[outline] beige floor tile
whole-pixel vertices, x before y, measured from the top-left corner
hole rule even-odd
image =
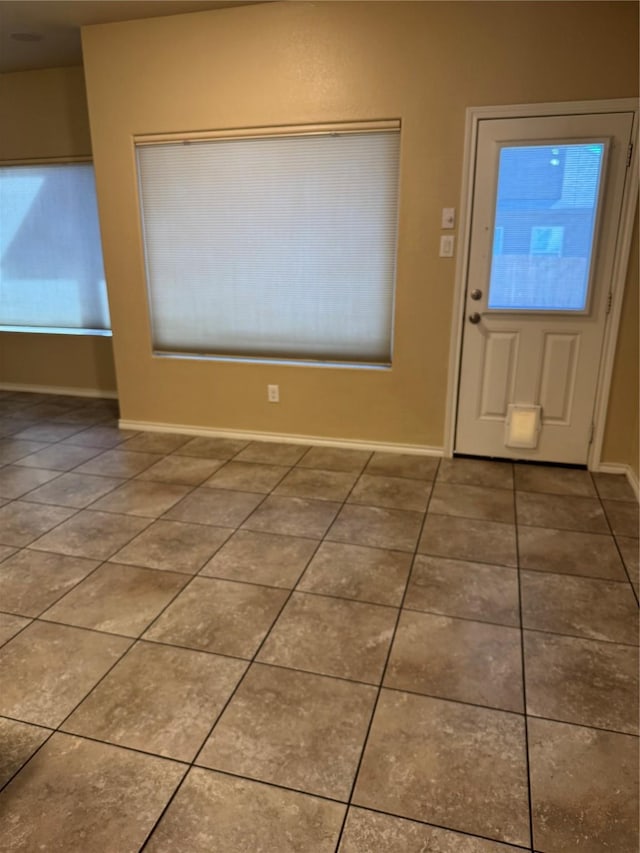
[[[498,853],[517,853],[523,849],[419,823],[409,820],[378,813],[352,806],[349,811],[344,831],[338,853],[419,853]]]
[[[0,717],[0,787],[4,786],[14,774],[32,755],[51,733],[49,729],[38,727],[24,723]]]
[[[0,545],[0,563],[16,552],[17,550],[15,547],[9,546]]]
[[[536,572],[521,572],[521,583],[523,627],[620,643],[638,644],[638,607],[628,583]]]
[[[62,471],[67,471],[74,468],[99,454],[101,450],[94,448],[82,447],[75,445],[57,443],[35,453],[22,458],[16,462],[16,465],[28,467]]]
[[[223,460],[232,458],[247,446],[248,442],[241,439],[231,439],[220,437],[197,437],[190,440],[180,448],[180,455]]]
[[[203,484],[210,488],[244,491],[258,493],[269,493],[282,479],[290,469],[286,466],[268,465],[258,463],[238,462],[231,461],[227,463]]]
[[[292,589],[318,545],[316,540],[266,533],[260,533],[247,530],[239,530],[229,540],[202,569],[201,575]]]
[[[405,608],[455,617],[459,617],[519,627],[519,608],[518,575],[512,568],[426,556],[416,555],[404,604]]]
[[[617,500],[628,501],[637,503],[636,497],[627,477],[623,474],[612,474],[595,472],[592,475],[596,488],[601,499]]]
[[[138,642],[74,712],[63,726],[65,731],[185,761],[193,760],[220,712],[246,669],[246,662],[195,651],[150,643]]]
[[[434,487],[429,506],[429,513],[458,516],[473,519],[480,519],[497,522],[514,523],[514,502],[512,490],[487,488],[478,486],[462,485],[436,482]]]
[[[171,433],[149,432],[143,432],[127,440],[122,449],[129,451],[138,451],[165,454],[176,452],[190,440],[188,435],[183,435]]]
[[[310,448],[298,463],[298,467],[359,473],[365,466],[372,455],[369,451],[355,450],[347,448],[339,448],[319,446]]]
[[[311,674],[257,664],[251,667],[198,757],[197,764],[311,793],[342,800],[348,799],[363,745],[376,694],[375,688]]]
[[[348,498],[348,503],[422,512],[426,510],[432,486],[431,482],[398,477],[375,476],[363,474]]]
[[[150,853],[175,853],[182,848],[192,853],[227,853],[245,851],[252,853],[330,853],[335,850],[346,806],[319,798],[193,767],[144,850]]]
[[[305,454],[309,448],[308,446],[295,444],[272,442],[253,441],[248,445],[238,455],[236,461],[249,462],[257,462],[278,465],[295,465]]]
[[[44,610],[82,580],[100,564],[96,561],[56,554],[24,549],[15,554],[0,565],[0,605],[3,610],[25,616],[37,616]]]
[[[423,521],[423,514],[417,512],[356,505],[346,505],[342,509],[325,537],[331,541],[403,551],[414,551]]]
[[[0,612],[0,646],[7,642],[26,626],[30,623],[30,619],[12,614],[9,614]]]
[[[22,501],[15,501],[6,504],[0,508],[0,541],[3,545],[21,547],[31,544],[40,536],[63,522],[74,514],[74,510],[52,506],[43,506]]]
[[[31,454],[47,448],[48,444],[45,442],[20,440],[12,437],[8,438],[0,439],[0,465],[11,464]]]
[[[428,512],[422,535],[418,547],[420,553],[469,561],[477,561],[513,567],[517,565],[515,525],[435,514]]]
[[[535,849],[549,853],[601,853],[606,850],[632,853],[638,849],[638,738],[543,720],[530,719],[528,724],[534,841]]]
[[[512,489],[514,484],[513,475],[513,464],[506,462],[489,461],[478,459],[455,458],[451,459],[441,459],[436,482],[443,483],[489,487],[504,489]]]
[[[181,500],[189,490],[189,487],[175,484],[168,484],[136,480],[125,483],[97,501],[92,505],[92,509],[99,511],[120,513],[155,518],[163,514]]]
[[[336,515],[340,507],[339,503],[326,500],[314,500],[292,497],[269,496],[244,524],[243,528],[255,531],[318,539],[323,537]]]
[[[302,593],[294,593],[266,640],[258,656],[258,661],[375,684],[379,683],[398,612],[393,608]]]
[[[31,545],[34,549],[103,560],[107,559],[150,524],[150,520],[145,518],[84,510],[60,525],[54,530],[38,539]],[[58,511],[70,515],[72,510],[62,510]]]
[[[164,458],[154,464],[138,475],[136,479],[140,480],[171,483],[195,486],[200,485],[224,464],[224,460],[193,457],[178,455],[172,455]]]
[[[542,494],[527,492],[516,492],[517,521],[519,525],[524,525],[596,533],[608,533],[609,529],[599,500],[595,498]]]
[[[110,558],[114,562],[168,571],[182,572],[195,575],[211,555],[228,539],[234,529],[171,521],[157,520]]]
[[[528,631],[524,631],[524,638],[527,712],[531,715],[634,734],[638,734],[638,648],[634,647]]]
[[[195,578],[167,609],[145,634],[145,639],[174,644],[190,648],[245,658],[251,658],[279,613],[288,593],[284,590],[208,578]]]
[[[375,452],[365,469],[367,475],[391,476],[422,480],[434,480],[438,468],[439,458],[426,456],[380,452]]]
[[[45,726],[57,726],[87,694],[97,682],[128,648],[131,641],[123,638],[51,623],[33,622],[0,650],[0,714]]]
[[[50,504],[82,509],[88,506],[123,483],[122,479],[71,473],[64,473],[51,482],[36,489],[29,494],[28,499],[31,502]]]
[[[5,806],[0,809],[0,829],[4,852],[45,850],[49,853],[86,853],[90,850],[137,853],[184,774],[185,766],[174,762],[62,734],[55,734],[28,765],[30,772],[18,774],[1,796]]]
[[[89,577],[73,589],[43,614],[42,619],[113,633],[136,637],[143,631],[189,580],[188,575],[108,563],[101,566]]]
[[[86,408],[82,405],[72,410],[63,411],[56,415],[52,413],[50,416],[53,422],[59,423],[83,425],[88,426],[107,422],[113,419],[114,414],[111,410],[100,408]]]
[[[615,538],[630,580],[638,595],[640,582],[640,546],[637,539],[629,537],[619,537]]]
[[[0,498],[15,499],[60,476],[59,471],[48,470],[37,468],[27,468],[15,466],[7,466],[0,469]],[[29,500],[34,499],[29,494]]]
[[[64,440],[64,443],[73,444],[81,446],[94,447],[103,449],[109,449],[118,446],[130,438],[136,435],[137,431],[119,429],[116,424],[112,425],[101,424],[85,428],[79,432]]]
[[[264,495],[237,491],[211,489],[204,487],[200,487],[186,496],[166,513],[165,518],[180,521],[214,525],[224,527],[235,527],[241,524],[264,499]]]
[[[620,580],[627,580],[624,568],[612,536],[518,525],[518,545],[521,568],[547,572],[595,577],[603,579]]]
[[[328,471],[308,468],[293,468],[281,482],[274,491],[274,495],[333,501],[344,501],[347,497],[355,482],[357,477],[356,473]]]
[[[639,532],[639,508],[637,503],[624,501],[603,500],[602,502],[610,525],[613,532],[616,536],[622,536],[638,538]]]
[[[161,459],[161,455],[149,453],[128,451],[120,449],[110,449],[96,456],[76,469],[76,473],[81,473],[128,478],[139,474]]]
[[[403,595],[411,563],[411,557],[408,553],[323,541],[297,585],[298,590],[330,595],[373,603],[399,606]]]
[[[74,424],[64,424],[52,422],[42,421],[23,430],[15,434],[16,439],[32,440],[46,442],[56,442],[64,440],[83,430],[85,426]]]
[[[529,843],[529,826],[524,721],[520,715],[383,689],[375,714],[353,798],[355,804],[526,847]]]
[[[66,399],[62,399],[57,395],[48,399],[44,399],[28,406],[28,413],[30,417],[34,417],[42,419],[54,418],[62,414],[66,414],[75,409],[79,409],[82,401],[77,399],[73,401]]]
[[[523,712],[523,702],[520,629],[409,611],[403,611],[393,644],[384,682],[385,686],[499,709]]]
[[[596,497],[597,493],[591,475],[588,471],[551,466],[515,464],[514,468],[516,489],[523,491],[546,493],[560,495],[569,495],[589,497]]]

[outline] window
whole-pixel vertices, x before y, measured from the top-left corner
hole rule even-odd
[[[13,330],[107,333],[110,325],[98,222],[93,167],[88,163],[0,166],[0,329]]]
[[[488,304],[490,309],[576,311],[586,311],[593,254],[596,219],[606,148],[604,142],[595,141],[585,143],[502,147],[500,154],[493,251]]]
[[[399,132],[396,124],[393,129],[241,136],[186,141],[138,142],[137,156],[154,352],[165,353],[389,365],[391,358],[397,218]]]

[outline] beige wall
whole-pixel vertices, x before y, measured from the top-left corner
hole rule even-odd
[[[175,17],[84,28],[83,45],[106,267],[115,334],[114,345],[122,412],[124,419],[442,446],[455,262],[438,258],[440,208],[459,203],[465,107],[474,105],[628,97],[637,93],[637,9],[634,3],[483,3],[277,3]],[[402,122],[401,200],[393,370],[381,371],[152,358],[138,220],[133,134],[368,119],[400,118]],[[282,403],[266,403],[266,383],[279,383]]]
[[[83,70],[77,66],[0,75],[0,162],[19,160],[91,156],[91,147]],[[114,391],[116,387],[112,345],[110,338],[19,333],[0,333],[0,382],[30,385]]]
[[[610,394],[607,422],[602,457],[603,462],[622,463],[630,465],[638,479],[639,473],[639,427],[638,418],[640,405],[639,400],[639,281],[640,277],[639,262],[638,222],[636,216],[636,222],[622,310],[622,314]]]

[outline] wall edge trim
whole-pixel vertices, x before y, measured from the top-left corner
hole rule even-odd
[[[40,393],[56,395],[117,399],[118,395],[116,391],[112,390],[77,387],[38,385],[4,382],[0,382],[0,390],[20,392]]]
[[[331,438],[319,436],[259,431],[253,431],[192,426],[181,424],[120,419],[118,424],[120,429],[154,432],[180,433],[194,436],[245,439],[252,441],[282,442],[349,449],[387,452],[439,457],[443,456],[443,448],[425,445],[390,442],[368,441],[343,438]]]
[[[625,475],[635,494],[637,500],[640,500],[640,483],[638,477],[630,465],[623,463],[601,463],[596,469],[598,473],[608,473],[620,475]]]

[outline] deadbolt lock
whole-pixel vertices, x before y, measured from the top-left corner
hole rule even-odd
[[[480,300],[482,296],[482,291],[478,289],[475,289],[471,291],[470,296],[472,300]]]

